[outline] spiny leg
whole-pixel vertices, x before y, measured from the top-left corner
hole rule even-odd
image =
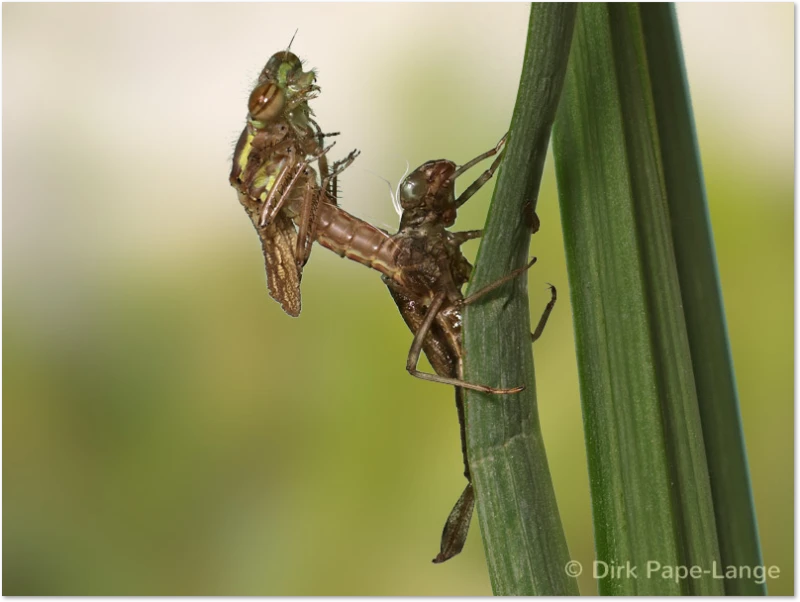
[[[348,167],[349,167],[360,154],[359,150],[355,149],[346,158],[334,162],[333,167],[333,171],[323,184],[323,189],[327,190],[330,200],[333,204],[338,205],[338,176]]]
[[[310,181],[306,186],[301,207],[301,212],[298,222],[299,228],[296,252],[296,263],[300,271],[310,258],[311,248],[316,237],[316,213],[320,202],[329,202],[336,205],[335,188],[338,174],[351,163],[360,152],[354,151],[343,160],[334,162],[332,173],[329,168],[326,154],[333,144],[324,149],[324,138],[338,136],[340,132],[323,133],[320,127],[314,120],[310,120],[316,131],[319,146],[323,149],[317,156],[321,185],[318,190]],[[331,191],[330,181],[334,183]],[[321,199],[327,193],[327,198]]]
[[[424,340],[443,305],[447,297],[447,292],[443,291],[436,294],[419,329],[416,333],[408,354],[406,369],[411,375],[421,379],[460,387],[481,392],[495,394],[508,394],[517,393],[525,388],[519,387],[503,389],[469,383],[463,380],[422,372],[416,369],[422,351]]]

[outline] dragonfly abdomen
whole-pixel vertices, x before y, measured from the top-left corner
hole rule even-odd
[[[396,278],[399,273],[396,260],[399,247],[389,234],[360,219],[356,218],[334,204],[320,204],[317,228],[317,242],[337,254],[372,268],[391,278]]]

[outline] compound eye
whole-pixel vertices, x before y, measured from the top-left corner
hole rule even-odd
[[[422,171],[416,170],[407,176],[403,181],[400,187],[399,196],[401,206],[405,209],[419,205],[422,201],[427,190],[427,179]]]
[[[286,64],[292,70],[298,70],[302,68],[302,63],[299,57],[293,53],[289,51],[280,51],[274,55],[271,59],[275,58],[279,58],[281,62]]]
[[[287,73],[302,69],[302,64],[299,58],[294,54],[288,51],[279,51],[270,58],[261,73],[260,79],[276,79],[280,71]]]
[[[250,95],[248,106],[250,116],[253,120],[261,122],[267,122],[278,117],[281,113],[285,105],[285,94],[275,83],[267,81],[257,86]]]

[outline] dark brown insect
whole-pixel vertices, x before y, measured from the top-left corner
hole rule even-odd
[[[312,117],[313,113],[308,103],[320,93],[313,71],[304,71],[299,58],[287,50],[278,52],[269,59],[249,97],[247,123],[236,145],[230,179],[261,240],[270,294],[290,316],[298,316],[301,308],[300,279],[314,239],[317,208],[321,204],[336,202],[336,178],[359,154],[355,150],[344,160],[334,164],[330,173],[325,155],[330,148],[323,147],[324,134]],[[310,164],[318,160],[321,180]]]
[[[465,543],[474,507],[474,496],[467,454],[463,388],[471,388],[491,393],[515,393],[523,387],[505,390],[464,383],[461,332],[461,310],[464,305],[474,302],[531,267],[535,261],[482,289],[465,299],[460,290],[469,278],[472,267],[460,251],[462,243],[481,236],[481,231],[451,232],[447,230],[455,221],[457,209],[488,181],[498,167],[501,157],[497,158],[490,167],[456,199],[455,192],[455,179],[480,161],[498,153],[503,141],[497,147],[483,154],[459,168],[452,161],[442,160],[427,162],[407,177],[400,187],[400,204],[403,210],[399,231],[392,237],[402,249],[397,262],[405,267],[405,284],[383,277],[405,321],[415,335],[406,367],[414,376],[456,385],[456,404],[459,420],[465,476],[468,482],[446,521],[442,536],[440,551],[433,563],[441,563],[461,552]],[[437,376],[420,374],[416,367],[420,350],[424,350]],[[539,338],[556,300],[556,290],[552,287],[552,296],[532,338]]]
[[[332,205],[320,206],[318,242],[341,255],[380,271],[401,314],[414,335],[407,362],[407,370],[416,377],[455,386],[465,474],[468,483],[447,519],[435,563],[443,562],[459,553],[465,542],[474,507],[474,495],[467,456],[463,388],[496,394],[509,394],[521,391],[523,387],[504,389],[466,382],[463,377],[463,351],[461,339],[462,308],[518,276],[533,265],[535,258],[525,267],[510,274],[467,298],[463,297],[461,289],[469,278],[472,268],[460,250],[464,242],[480,237],[481,231],[450,232],[447,228],[453,225],[459,207],[490,179],[501,161],[499,156],[488,169],[459,196],[455,197],[455,179],[481,161],[499,153],[504,140],[499,145],[460,167],[447,160],[429,161],[413,171],[402,183],[399,190],[399,202],[403,212],[398,233],[390,235]],[[556,299],[556,290],[551,286],[552,296],[531,339],[540,337]],[[423,350],[437,374],[423,373],[416,368]],[[533,229],[539,229],[537,218]]]

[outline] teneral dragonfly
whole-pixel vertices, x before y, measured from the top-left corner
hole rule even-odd
[[[235,149],[230,179],[261,240],[270,294],[290,316],[298,316],[301,308],[300,282],[303,266],[308,259],[315,233],[318,206],[322,204],[336,204],[336,176],[354,160],[358,153],[354,151],[344,160],[334,164],[332,172],[328,170],[323,134],[308,103],[320,93],[313,70],[305,71],[299,58],[286,49],[274,54],[265,65],[249,98],[247,122]],[[320,178],[310,164],[318,160]]]

